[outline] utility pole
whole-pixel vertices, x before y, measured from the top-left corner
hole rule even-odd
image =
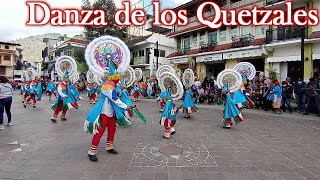
[[[306,28],[304,27],[302,27],[301,30],[301,65],[302,71],[301,69],[302,76],[302,80],[304,80],[304,62],[305,56],[304,52],[305,42],[305,32]]]
[[[160,56],[159,47],[159,43],[157,40],[156,45],[156,69],[158,69],[158,64],[159,62],[158,63],[159,59],[159,54]]]

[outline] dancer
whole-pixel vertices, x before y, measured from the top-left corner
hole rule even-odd
[[[141,95],[141,89],[140,85],[138,81],[135,81],[133,88],[132,93],[134,97],[134,102],[138,101],[139,95]]]
[[[116,130],[116,123],[120,125],[126,125],[124,124],[131,125],[127,122],[126,124],[124,113],[126,109],[127,111],[133,107],[127,105],[118,98],[116,91],[116,85],[120,81],[121,75],[117,73],[116,66],[111,58],[109,60],[109,69],[110,73],[109,74],[108,79],[105,83],[101,88],[101,94],[99,99],[96,105],[92,108],[87,117],[87,121],[85,123],[84,128],[88,133],[94,134],[91,147],[88,152],[89,159],[94,162],[98,162],[98,158],[96,156],[97,151],[100,140],[104,133],[107,128],[108,134],[106,150],[112,154],[119,154],[114,148],[113,143],[114,145],[114,137]]]
[[[184,101],[180,108],[181,110],[182,108],[182,112],[186,114],[185,118],[190,118],[190,114],[198,111],[200,109],[194,104],[194,100],[192,98],[191,94],[190,87],[186,87],[186,91]]]
[[[78,105],[71,92],[69,88],[70,88],[69,84],[70,80],[70,74],[73,74],[76,70],[77,68],[76,63],[74,59],[68,56],[60,56],[62,57],[58,58],[55,65],[59,76],[62,78],[62,82],[58,84],[58,88],[57,89],[58,95],[55,102],[52,106],[52,108],[54,111],[53,116],[52,114],[51,121],[56,124],[57,120],[56,119],[61,111],[62,111],[61,117],[61,121],[65,121],[67,120],[66,115],[68,109],[76,108],[77,110],[78,106]],[[67,71],[69,68],[70,72]],[[62,74],[64,71],[64,75]],[[62,67],[63,69],[60,68]]]
[[[24,104],[24,108],[26,108],[28,103],[30,103],[31,100],[32,102],[33,108],[36,108],[36,105],[37,101],[41,100],[42,96],[42,84],[41,82],[36,80],[32,80],[31,82],[30,80],[30,83],[28,91],[28,97],[27,97],[25,102]]]
[[[183,74],[182,79],[183,83],[186,88],[186,91],[184,101],[180,108],[180,110],[181,108],[183,113],[187,113],[186,114],[185,118],[190,118],[190,114],[198,111],[199,109],[195,106],[194,101],[192,98],[191,92],[191,88],[194,83],[195,77],[194,78],[194,73],[192,69],[186,69]]]
[[[49,94],[49,101],[51,101],[52,93],[56,98],[56,91],[57,89],[55,83],[53,81],[49,80],[47,86],[46,90]]]
[[[159,96],[156,100],[156,101],[160,101],[160,107],[159,112],[163,112],[165,104],[164,99],[167,92],[166,91],[162,91]]]
[[[239,122],[243,122],[243,117],[241,113],[236,106],[233,101],[231,97],[229,91],[226,95],[226,99],[224,113],[224,118],[223,120],[224,124],[224,128],[229,129],[230,129],[232,125],[235,125],[241,123]]]
[[[94,83],[90,83],[90,85],[88,89],[89,97],[90,104],[95,104],[97,99],[98,88],[99,88],[97,83],[93,82]]]
[[[174,127],[174,126],[176,122],[176,116],[178,112],[178,108],[177,107],[173,101],[171,97],[171,95],[168,90],[164,95],[163,99],[165,103],[164,111],[163,112],[160,122],[161,125],[165,127],[165,132],[163,138],[168,139],[170,138],[170,135],[174,135],[176,133]]]

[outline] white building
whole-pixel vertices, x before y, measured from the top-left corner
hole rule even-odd
[[[166,35],[158,34],[159,33],[155,33],[150,35],[137,38],[133,40],[134,45],[132,50],[131,53],[132,60],[131,61],[131,66],[134,68],[140,68],[143,70],[144,74],[144,78],[147,78],[153,75],[156,71],[157,67],[159,67],[164,64],[168,64],[171,62],[166,59],[166,57],[174,51],[175,41],[174,39],[166,37]],[[158,45],[159,53],[159,57],[157,57],[157,47]]]

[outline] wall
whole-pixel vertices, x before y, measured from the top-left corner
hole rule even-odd
[[[320,1],[318,0],[310,0],[308,1],[313,1],[313,8],[320,9]],[[312,27],[313,31],[320,31],[320,24],[319,24],[316,26]]]
[[[278,57],[293,56],[298,56],[296,55],[300,56],[301,53],[300,44],[296,44],[296,45],[284,47],[278,47],[274,48],[273,55],[273,57]]]

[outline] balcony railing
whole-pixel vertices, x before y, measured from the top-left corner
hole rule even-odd
[[[191,46],[183,46],[185,47],[178,48],[177,54],[179,55],[177,56],[180,56],[184,55],[189,52],[191,48],[189,47]]]
[[[244,47],[252,45],[254,38],[255,37],[251,34],[246,34],[248,35],[234,36],[232,38],[232,42],[231,47],[234,48]]]
[[[209,41],[201,42],[200,43],[200,51],[203,52],[207,52],[211,51],[216,47],[217,43],[216,41],[212,40],[207,40]]]
[[[286,0],[266,0],[266,6],[272,5],[277,3],[285,1]]]
[[[275,29],[268,29],[266,32],[266,43],[269,44],[273,42],[279,41],[283,41],[291,39],[300,38],[302,35],[302,27],[279,27]],[[304,29],[307,30],[307,29],[308,28]],[[307,34],[306,32],[305,34]]]

